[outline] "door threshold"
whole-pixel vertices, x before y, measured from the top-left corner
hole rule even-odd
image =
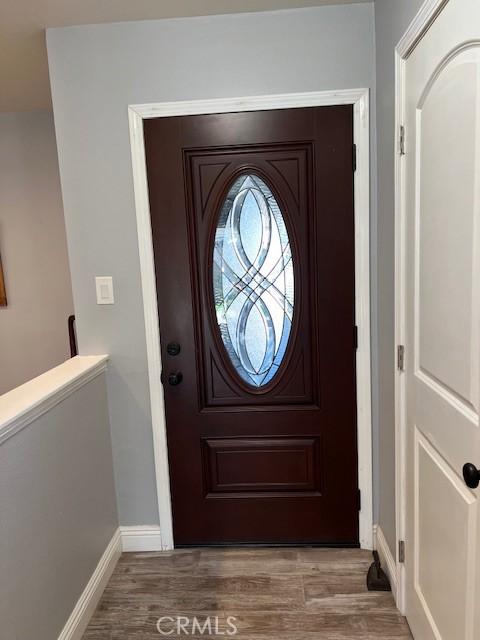
[[[354,543],[323,542],[322,543],[312,542],[305,543],[303,542],[285,543],[279,542],[232,542],[230,543],[219,542],[215,543],[209,543],[175,544],[174,549],[205,548],[325,548],[348,549],[359,549],[360,545],[358,542]]]

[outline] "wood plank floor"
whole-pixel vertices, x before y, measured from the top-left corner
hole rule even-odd
[[[84,636],[84,640],[158,640],[162,638],[235,638],[245,640],[391,640],[412,638],[405,620],[398,612],[391,594],[368,592],[366,588],[366,572],[372,560],[371,552],[356,550],[308,549],[201,549],[154,553],[123,553]],[[184,616],[190,621],[180,620],[185,626],[179,628],[169,619]],[[161,617],[168,617],[159,624],[162,635],[156,626]],[[192,634],[195,616],[198,624]]]

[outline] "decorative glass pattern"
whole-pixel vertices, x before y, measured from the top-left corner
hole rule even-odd
[[[261,178],[252,174],[243,174],[235,180],[221,209],[215,237],[213,272],[213,285],[217,320],[224,345],[236,370],[243,380],[255,387],[261,387],[270,382],[277,372],[285,355],[292,326],[294,299],[294,275],[289,237],[281,211],[270,189]]]

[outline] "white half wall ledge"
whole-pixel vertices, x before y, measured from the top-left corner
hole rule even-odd
[[[107,367],[108,355],[94,355],[90,356],[76,356],[26,383],[0,396],[0,445],[33,422],[80,388],[104,372]]]

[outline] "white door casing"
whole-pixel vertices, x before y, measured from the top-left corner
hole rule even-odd
[[[354,139],[357,149],[357,170],[355,174],[355,255],[356,323],[358,327],[358,347],[356,357],[357,395],[358,476],[361,493],[361,509],[359,513],[360,545],[367,550],[373,548],[372,428],[371,417],[371,358],[370,333],[370,232],[369,89],[353,89],[289,94],[285,94],[132,105],[128,107],[135,201],[147,347],[148,370],[156,480],[160,526],[161,547],[165,550],[174,548],[163,393],[159,382],[161,367],[156,289],[143,134],[143,120],[149,118],[270,109],[352,104],[354,108]]]
[[[473,640],[480,636],[480,562],[479,509],[480,489],[472,490],[463,483],[462,472],[463,463],[471,462],[480,467],[480,195],[480,2],[476,0],[449,0],[404,64],[406,154],[403,161],[405,191],[404,211],[405,339],[406,511],[405,612],[415,637],[421,640]]]

